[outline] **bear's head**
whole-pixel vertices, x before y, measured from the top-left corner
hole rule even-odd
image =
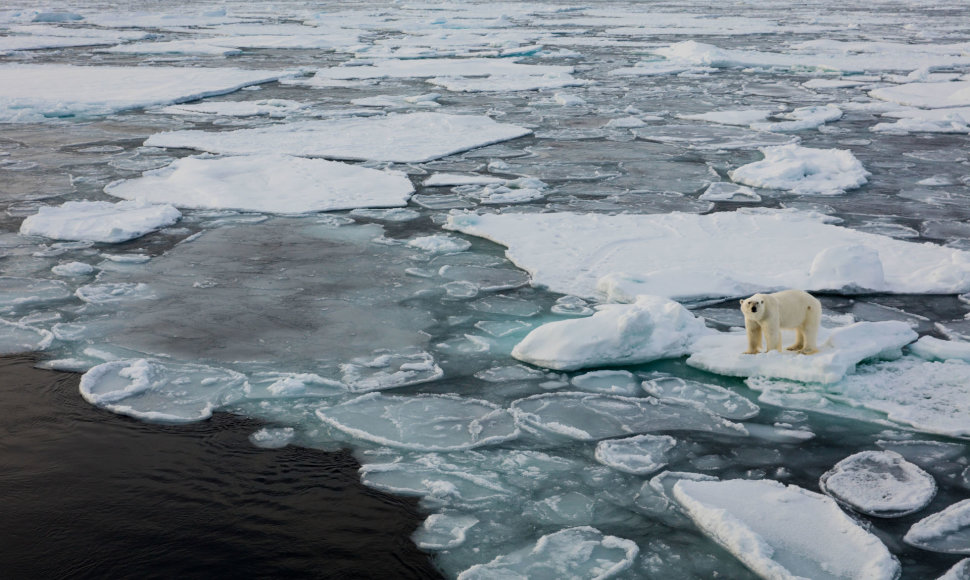
[[[760,321],[765,315],[766,311],[766,305],[765,296],[762,294],[756,294],[751,297],[740,301],[742,311],[745,317]]]

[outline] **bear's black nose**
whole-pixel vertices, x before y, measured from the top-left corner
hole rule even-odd
[[[753,312],[751,313],[756,313],[757,311],[757,305],[752,305],[751,311]]]

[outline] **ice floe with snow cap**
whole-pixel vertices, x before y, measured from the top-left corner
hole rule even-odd
[[[452,154],[527,135],[531,130],[513,125],[498,123],[486,116],[419,112],[382,117],[350,118],[296,122],[278,125],[220,132],[190,130],[159,133],[151,136],[144,142],[148,146],[195,149],[216,153],[238,155],[276,153],[298,156],[319,157],[341,160],[368,160],[407,163],[428,161]]]
[[[821,476],[819,484],[822,491],[855,510],[865,514],[884,518],[899,517],[913,513],[926,507],[936,494],[937,486],[933,477],[914,464],[907,461],[898,453],[891,451],[864,451],[852,455],[842,460]]]
[[[252,70],[207,67],[83,66],[52,64],[16,64],[0,66],[0,122],[36,122],[53,117],[104,115],[124,110],[177,103],[235,91],[246,86],[274,81],[293,73],[285,71]]]
[[[322,159],[309,159],[276,154],[264,154],[213,158],[203,156],[182,158],[165,167],[145,172],[142,177],[112,183],[105,188],[105,192],[115,197],[196,209],[230,209],[287,214],[374,207],[405,206],[414,188],[404,173],[383,171]]]
[[[324,423],[355,438],[393,447],[423,451],[449,451],[467,449],[509,441],[519,436],[519,430],[508,411],[485,401],[451,395],[419,395],[410,397],[386,396],[379,393],[370,393],[332,407],[318,409],[315,414]]]
[[[488,563],[476,565],[458,574],[459,580],[481,580],[501,578],[535,578],[539,577],[608,579],[631,567],[639,551],[637,544],[629,540],[607,535],[590,526],[582,526],[562,530],[542,536],[535,542],[520,549],[498,557]]]
[[[166,203],[154,203],[148,199],[115,203],[100,201],[72,201],[56,207],[41,207],[36,214],[27,217],[21,224],[20,233],[24,235],[41,236],[55,239],[107,243],[119,243],[134,239],[177,222],[183,216],[176,208]]]
[[[850,292],[871,291],[898,293],[962,293],[970,290],[970,252],[928,244],[918,244],[832,225],[831,218],[816,213],[785,210],[746,209],[702,215],[675,213],[654,215],[557,213],[495,214],[452,213],[444,228],[488,239],[507,246],[506,257],[531,274],[531,283],[557,292],[592,299],[632,302],[637,295],[657,295],[684,302],[714,298],[736,297],[788,288]]]
[[[970,107],[970,80],[954,82],[938,83],[931,83],[915,82],[875,89],[868,94],[874,98],[907,106],[918,107],[926,109],[938,109],[954,107]]]
[[[709,332],[702,319],[697,318],[677,302],[654,296],[639,296],[634,304],[601,305],[593,316],[547,323],[535,329],[513,348],[512,356],[521,361],[556,370],[573,370],[593,366],[639,364],[659,359],[677,357],[687,354],[692,343],[699,337]]]
[[[829,149],[816,149],[792,145],[760,148],[765,159],[736,168],[728,173],[729,177],[736,182],[756,187],[786,190],[796,194],[809,195],[838,195],[866,184],[870,174],[849,150]]]
[[[903,539],[906,543],[919,548],[936,552],[960,554],[970,554],[970,498],[956,503],[939,512],[926,517],[912,526]]]
[[[682,480],[673,485],[673,496],[699,528],[760,576],[770,578],[850,579],[861,578],[893,580],[900,574],[900,564],[875,535],[869,533],[844,513],[831,498],[791,485],[769,480],[692,481]]]
[[[116,413],[127,415],[143,420],[170,423],[182,423],[198,421],[210,417],[214,409],[220,406],[229,392],[234,389],[242,389],[246,382],[244,375],[225,369],[193,364],[181,364],[145,359],[132,359],[107,362],[91,368],[82,376],[79,387],[82,397],[91,404]]]

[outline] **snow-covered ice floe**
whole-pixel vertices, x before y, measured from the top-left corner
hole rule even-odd
[[[866,184],[870,174],[849,150],[829,149],[815,149],[793,145],[760,148],[765,159],[736,168],[729,172],[729,177],[737,182],[756,187],[786,190],[795,194],[808,195],[838,195]]]
[[[118,243],[130,240],[175,223],[183,216],[175,207],[156,200],[140,200],[115,203],[100,201],[80,201],[68,202],[56,207],[41,207],[36,214],[27,217],[21,224],[20,233],[24,235],[41,236],[55,239],[109,243]]]
[[[50,64],[8,64],[0,67],[0,122],[35,122],[54,117],[87,116],[103,115],[125,110],[177,103],[235,91],[243,87],[275,81],[292,73],[286,71],[248,70],[234,68],[85,66]]]
[[[657,215],[613,215],[566,213],[495,214],[453,213],[444,228],[489,239],[507,247],[506,257],[531,274],[532,284],[565,294],[631,303],[640,294],[662,296],[681,301],[734,297],[788,288],[817,290],[958,294],[970,290],[970,253],[926,243],[918,244],[832,225],[826,216],[810,212],[758,209],[700,215],[677,213]]]
[[[766,377],[827,384],[839,381],[861,361],[882,356],[900,356],[902,348],[917,338],[917,333],[905,323],[898,321],[883,321],[879,322],[862,322],[832,330],[821,329],[819,352],[810,356],[788,351],[779,352],[775,351],[754,354],[744,354],[746,347],[746,335],[743,331],[713,334],[698,339],[694,344],[687,364],[710,372],[737,377]],[[786,345],[794,342],[794,337],[786,332],[782,343]]]
[[[865,514],[884,518],[904,516],[918,511],[927,506],[936,494],[937,487],[934,478],[916,465],[907,461],[898,453],[891,451],[864,451],[852,455],[842,460],[820,478],[820,487],[822,491],[855,510]]]
[[[927,550],[938,552],[960,554],[970,554],[970,498],[956,503],[939,512],[926,517],[912,526],[903,539],[908,544]]]
[[[240,155],[273,153],[344,160],[368,160],[407,163],[428,161],[456,153],[530,134],[531,130],[513,125],[498,123],[486,116],[420,112],[375,118],[349,118],[296,122],[273,126],[217,132],[193,130],[165,132],[150,136],[145,142],[146,146],[195,149],[215,153]]]
[[[927,360],[937,360],[941,361],[952,360],[956,360],[970,363],[970,342],[943,340],[928,335],[922,337],[914,343],[909,346],[909,351],[918,356]]]
[[[875,535],[868,532],[844,513],[831,498],[791,485],[769,480],[692,481],[680,480],[673,487],[673,497],[701,530],[760,576],[768,578],[853,579],[861,578],[894,580],[900,573],[900,564]]]
[[[875,89],[869,92],[871,97],[903,105],[931,109],[935,109],[951,107],[965,107],[970,106],[970,80],[953,82],[939,83],[930,83],[916,82]]]
[[[142,177],[112,183],[105,188],[105,192],[115,197],[146,202],[171,204],[183,208],[208,209],[232,209],[286,214],[373,207],[405,206],[413,190],[410,180],[402,173],[377,170],[324,159],[309,159],[276,154],[263,154],[220,158],[192,157],[180,159],[163,168],[145,172]]]

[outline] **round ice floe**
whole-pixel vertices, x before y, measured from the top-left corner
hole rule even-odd
[[[919,548],[936,552],[963,554],[970,554],[970,498],[956,503],[939,512],[924,518],[912,526],[903,539],[906,543]]]
[[[34,215],[28,217],[22,222],[20,230],[21,234],[68,240],[90,241],[108,243],[118,243],[134,239],[156,230],[173,224],[181,218],[181,213],[172,205],[156,205],[142,201],[128,201],[116,203],[100,201],[81,201],[77,202],[67,202],[58,207],[43,207]]]
[[[660,469],[666,465],[668,460],[667,454],[677,443],[675,438],[668,436],[641,435],[623,439],[607,440],[601,441],[596,445],[595,456],[600,463],[621,471],[638,475],[647,475]]]
[[[480,580],[503,578],[587,578],[604,579],[612,577],[629,568],[640,550],[634,542],[613,536],[609,536],[592,527],[582,526],[563,530],[543,536],[533,543],[513,552],[498,557],[486,564],[475,565],[458,575],[459,580]]]
[[[869,174],[849,150],[827,149],[813,149],[792,144],[761,148],[764,160],[745,165],[729,172],[729,176],[733,181],[756,187],[786,190],[796,194],[809,195],[837,195],[866,184]]]
[[[244,386],[246,381],[243,375],[229,370],[199,365],[179,364],[143,359],[133,359],[107,362],[92,368],[82,376],[79,387],[82,397],[90,403],[113,412],[149,421],[180,423],[197,421],[210,417],[214,408],[220,404],[227,390]]]
[[[85,302],[96,304],[112,303],[127,300],[152,299],[156,297],[147,284],[141,283],[104,283],[81,286],[75,291],[75,295]]]
[[[733,423],[697,407],[679,402],[661,401],[652,397],[638,398],[572,392],[542,394],[514,401],[510,408],[519,425],[532,431],[549,433],[574,439],[588,441],[633,434],[673,430],[702,431],[742,436],[747,434],[741,425]]]
[[[444,550],[454,548],[464,543],[467,531],[479,523],[479,519],[471,515],[442,513],[429,515],[425,520],[422,525],[414,534],[412,538],[416,545],[423,550]]]
[[[760,410],[758,406],[739,394],[719,386],[670,376],[658,378],[643,382],[641,386],[648,393],[661,399],[678,400],[695,404],[717,415],[734,420],[744,420],[756,416]]]
[[[634,375],[627,371],[602,370],[589,372],[572,378],[571,383],[577,389],[588,392],[628,396],[637,396],[640,392],[638,382]]]
[[[918,511],[928,505],[936,493],[936,484],[933,477],[917,466],[907,461],[900,454],[890,451],[864,451],[850,456],[837,463],[833,468],[821,476],[820,487],[822,491],[859,512],[878,517],[899,517]]]
[[[468,249],[472,244],[466,240],[456,238],[451,235],[438,235],[424,236],[412,239],[408,242],[408,246],[429,252],[435,254],[449,254],[462,252]]]
[[[66,263],[59,264],[51,268],[52,273],[61,276],[77,277],[91,275],[94,271],[93,266],[81,262],[74,261]]]
[[[970,579],[970,558],[965,558],[954,565],[942,576],[937,580],[966,580]]]
[[[503,442],[519,437],[519,430],[508,411],[489,402],[452,395],[385,396],[378,393],[371,393],[329,408],[318,409],[315,414],[327,424],[356,438],[388,446],[425,451],[441,451],[467,449]]]
[[[26,325],[0,320],[0,355],[40,351],[45,350],[52,342],[54,337],[51,332]]]

